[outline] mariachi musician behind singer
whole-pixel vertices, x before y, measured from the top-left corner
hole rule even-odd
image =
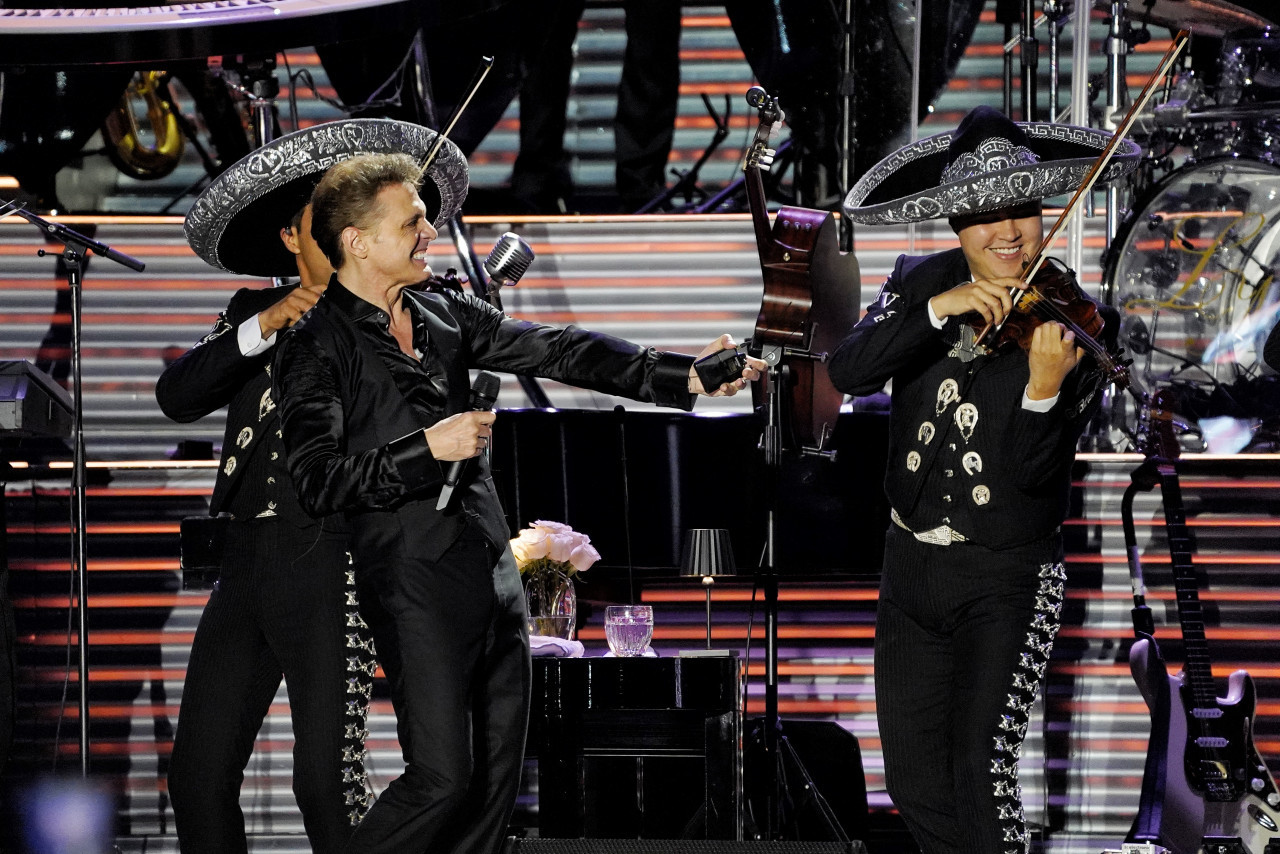
[[[1009,289],[1027,287],[1020,279],[1025,259],[1035,254],[1043,237],[1042,200],[1075,190],[1111,137],[1088,128],[1013,122],[993,109],[978,107],[954,131],[908,145],[872,168],[847,197],[844,210],[856,223],[905,223],[947,217],[960,247],[926,256],[901,256],[873,304],[832,356],[829,377],[845,393],[868,396],[892,380],[891,433],[886,490],[892,508],[878,606],[874,660],[876,696],[888,791],[924,854],[1022,853],[1029,846],[1016,765],[1033,701],[1045,672],[1059,622],[1065,577],[1060,528],[1068,509],[1070,470],[1078,438],[1097,403],[1098,382],[1073,332],[1050,320],[1036,327],[1026,350],[1015,345],[990,350],[967,320],[999,323],[1014,309]],[[1110,180],[1134,167],[1140,149],[1126,142],[1101,178]]]

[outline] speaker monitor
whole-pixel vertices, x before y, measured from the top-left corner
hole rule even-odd
[[[513,838],[508,838],[503,854],[866,854],[866,848],[861,841],[846,843],[801,841],[755,841],[743,842],[710,840],[572,839]]]

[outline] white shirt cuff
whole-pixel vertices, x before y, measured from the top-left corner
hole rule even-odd
[[[930,300],[926,302],[927,313],[931,324],[935,329],[942,330],[945,324],[945,319],[937,316],[932,306],[932,301]]]
[[[275,331],[266,339],[261,338],[261,328],[257,314],[241,323],[237,329],[237,341],[242,356],[249,357],[257,355],[268,350],[274,345],[276,338]]]
[[[1060,394],[1056,394],[1049,399],[1037,400],[1031,400],[1025,389],[1022,400],[1022,408],[1037,412],[1047,412],[1051,410],[1059,398]]]

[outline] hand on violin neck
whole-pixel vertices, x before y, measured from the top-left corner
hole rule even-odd
[[[1075,346],[1075,334],[1057,321],[1045,321],[1035,328],[1027,351],[1030,371],[1030,377],[1027,388],[1027,396],[1032,400],[1045,400],[1058,394],[1065,379],[1083,357],[1084,349]]]
[[[1013,309],[1013,299],[1008,292],[1014,288],[1025,289],[1026,283],[1014,278],[997,278],[993,279],[981,279],[959,285],[934,297],[929,301],[935,315],[940,319],[952,316],[959,316],[974,312],[982,316],[987,323],[996,324],[1003,320]]]

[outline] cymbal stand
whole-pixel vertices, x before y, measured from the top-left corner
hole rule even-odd
[[[117,251],[62,224],[44,219],[19,207],[12,211],[42,229],[48,239],[64,244],[60,255],[66,267],[71,299],[72,333],[72,397],[74,402],[72,431],[73,465],[71,482],[73,547],[76,581],[77,640],[79,699],[79,747],[82,777],[89,774],[88,642],[87,609],[86,463],[83,429],[82,336],[82,284],[88,251],[139,272],[145,269],[144,263]],[[36,253],[42,257],[50,253],[42,249]]]
[[[715,127],[712,138],[698,159],[690,169],[682,171],[672,170],[678,180],[671,186],[666,188],[634,212],[638,214],[645,214],[664,208],[673,197],[680,196],[686,203],[677,210],[681,212],[692,209],[699,201],[706,198],[706,194],[698,185],[698,179],[702,168],[728,136],[731,113],[731,102],[728,96],[724,96],[726,108],[723,116],[717,112],[708,95],[703,93],[701,97]]]
[[[1048,33],[1050,79],[1049,84],[1049,120],[1057,123],[1060,110],[1060,34],[1062,25],[1068,16],[1065,6],[1064,0],[1044,0],[1044,14],[1049,26]]]
[[[1024,0],[1021,21],[1020,59],[1022,74],[1022,116],[1024,121],[1032,122],[1037,120],[1037,84],[1039,43],[1035,36],[1036,17],[1034,0]]]

